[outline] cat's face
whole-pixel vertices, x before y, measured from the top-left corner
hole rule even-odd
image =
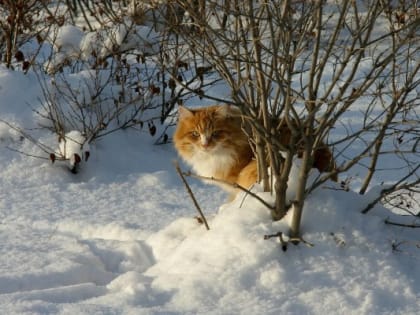
[[[241,116],[238,108],[224,105],[191,110],[184,107],[179,107],[179,121],[173,138],[175,146],[179,154],[192,168],[197,174],[205,177],[218,179],[233,183],[237,181],[239,172],[251,161],[253,154],[252,150],[249,144],[249,139],[242,129],[243,125]],[[225,189],[232,190],[231,186],[222,185]]]
[[[200,152],[208,152],[208,153],[221,148],[229,144],[229,123],[233,119],[229,116],[225,106],[215,106],[196,110],[191,110],[184,107],[180,107],[179,112],[179,120],[177,130],[174,138],[178,149],[182,149],[194,153],[193,151]]]
[[[177,129],[174,136],[175,145],[180,153],[187,156],[193,155],[196,153],[209,153],[228,148],[233,145],[235,136],[238,132],[242,133],[238,124],[238,117],[234,117],[237,112],[227,106],[212,106],[204,108],[192,110],[184,107],[179,107],[179,119]]]

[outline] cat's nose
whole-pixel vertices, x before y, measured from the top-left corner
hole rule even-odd
[[[208,138],[204,136],[201,138],[201,145],[206,148],[207,147],[209,146],[209,138]]]

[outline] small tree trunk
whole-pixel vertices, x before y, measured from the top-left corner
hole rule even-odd
[[[286,200],[286,196],[288,185],[288,179],[289,175],[292,165],[292,154],[288,153],[287,154],[286,158],[282,160],[280,170],[280,174],[276,174],[275,178],[276,182],[274,187],[275,191],[275,208],[272,212],[272,217],[274,221],[282,219],[287,212],[287,208],[288,200]]]
[[[258,169],[257,167],[258,175],[258,182],[262,183],[263,187],[263,190],[266,192],[270,191],[270,184],[268,172],[268,168],[264,146],[261,136],[254,128],[254,136],[256,148],[255,147],[256,153],[257,163]]]
[[[6,50],[5,59],[6,67],[10,69],[12,57],[12,40],[10,32],[8,35],[7,33],[5,37],[6,39]]]
[[[308,176],[311,156],[310,155],[310,151],[307,147],[303,152],[303,156],[301,162],[301,166],[299,172],[299,178],[296,193],[296,197],[294,201],[292,201],[293,207],[293,213],[291,225],[290,230],[290,237],[295,238],[300,238],[300,226],[304,203],[306,192],[306,184]]]

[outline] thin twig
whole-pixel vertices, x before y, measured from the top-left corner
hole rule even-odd
[[[287,246],[290,242],[296,245],[301,242],[309,247],[314,247],[315,245],[305,240],[301,237],[290,237],[286,240],[284,239],[283,234],[282,232],[275,233],[277,234],[264,235],[264,240],[269,240],[267,239],[278,237],[281,245],[282,250],[285,251],[287,250]]]
[[[190,187],[184,176],[183,172],[181,170],[177,161],[174,161],[174,165],[177,172],[181,178],[197,210],[198,211],[201,218],[204,223],[207,230],[210,230],[209,226],[203,212],[202,211]]]
[[[283,233],[282,232],[278,232],[278,233],[270,235],[264,235],[264,240],[267,240],[271,238],[278,237],[281,245],[282,250],[285,252],[287,249],[287,243],[284,239],[283,237]]]
[[[293,244],[301,242],[303,243],[309,247],[313,247],[315,246],[314,244],[307,241],[301,237],[291,237],[288,241],[288,242],[292,242]]]
[[[419,169],[420,169],[420,164],[419,164],[405,176],[402,178],[397,182],[391,186],[386,188],[382,189],[379,195],[362,210],[361,213],[365,214],[371,210],[380,200],[390,194],[403,189],[407,189],[413,186],[420,184],[420,180],[419,178],[414,181],[410,183],[404,184],[400,184],[402,183],[411,176]]]
[[[420,225],[414,224],[409,224],[394,222],[387,219],[384,220],[385,224],[397,226],[401,227],[414,228],[420,228]]]
[[[23,155],[33,158],[48,160],[52,160],[49,157],[34,155],[24,152],[20,150],[18,150],[14,148],[7,146],[6,148],[11,151],[16,152]],[[62,159],[58,159],[56,160],[60,160]]]
[[[248,194],[253,197],[259,201],[266,207],[271,210],[274,210],[274,207],[268,203],[263,199],[256,194],[240,185],[236,183],[232,183],[221,179],[219,179],[212,177],[208,177],[195,174],[189,171],[190,172],[184,172],[183,175],[186,176],[192,177],[204,180],[214,181],[215,182],[224,184],[240,190]]]
[[[2,119],[0,119],[0,123],[3,123],[20,134],[20,136],[34,144],[38,147],[43,151],[48,154],[54,151],[51,148],[37,140],[27,133],[22,129],[18,127],[17,127],[10,123]]]

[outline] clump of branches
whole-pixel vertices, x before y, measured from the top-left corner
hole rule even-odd
[[[41,43],[43,39],[43,36],[52,25],[57,23],[57,19],[53,17],[54,12],[45,9],[54,1],[48,0],[2,0],[0,3],[0,53],[2,60],[8,68],[11,68],[14,60],[22,65],[23,70],[27,71],[36,55],[31,58],[24,55],[20,48],[25,43],[33,39],[37,39]]]
[[[361,194],[366,192],[376,174],[382,169],[391,168],[381,164],[388,154],[400,160],[398,184],[384,190],[377,202],[402,189],[419,189],[418,145],[419,141],[418,117],[415,110],[419,104],[418,91],[419,87],[420,53],[418,42],[420,17],[414,1],[349,1],[300,1],[296,0],[274,1],[180,1],[176,4],[185,11],[184,27],[179,29],[180,37],[219,74],[232,90],[228,99],[205,95],[214,100],[234,104],[241,109],[245,122],[251,126],[251,137],[258,162],[259,177],[265,190],[272,190],[277,200],[271,214],[274,220],[282,219],[291,203],[294,207],[290,235],[298,238],[305,198],[312,190],[334,177],[355,167],[363,167]],[[286,200],[287,183],[296,155],[300,161],[296,197],[292,200]],[[314,180],[311,174],[316,162],[327,159],[328,163]],[[351,122],[353,112],[357,112],[357,121]],[[333,160],[329,154],[320,156],[322,152],[334,152]],[[336,130],[345,130],[337,136]]]
[[[204,82],[203,76],[209,73],[211,69],[199,66],[196,58],[190,58],[189,48],[179,43],[179,35],[173,32],[172,28],[179,24],[178,11],[173,11],[173,5],[154,2],[108,2],[98,3],[90,1],[80,1],[72,3],[66,0],[67,10],[72,11],[73,22],[80,16],[87,23],[93,19],[97,22],[88,24],[91,31],[79,31],[80,47],[68,47],[61,42],[60,30],[50,37],[54,52],[44,66],[49,74],[56,77],[53,81],[56,92],[52,93],[44,84],[45,109],[43,116],[49,119],[55,132],[62,133],[67,130],[66,125],[74,126],[78,125],[93,139],[118,129],[147,124],[152,135],[156,133],[156,125],[165,123],[171,117],[175,104],[181,104],[190,97],[201,95],[206,87],[212,85],[215,81]],[[87,70],[89,78],[85,77],[78,87],[68,83],[69,74]],[[168,142],[167,125],[159,136],[157,143]],[[82,97],[78,94],[82,86],[89,87],[89,94]],[[118,122],[112,130],[108,128],[111,121]],[[126,117],[122,113],[132,113]]]
[[[62,0],[52,3],[33,1],[40,6],[40,15],[52,23],[53,28],[44,29],[38,34],[51,48],[51,54],[46,61],[39,59],[42,65],[34,65],[33,69],[37,75],[44,95],[39,99],[41,106],[36,109],[41,127],[49,130],[56,134],[58,140],[66,139],[69,132],[78,131],[83,137],[81,147],[120,129],[133,128],[146,131],[157,138],[155,143],[165,143],[170,141],[167,130],[170,126],[175,105],[202,94],[205,89],[213,84],[216,80],[205,80],[204,76],[210,75],[211,69],[200,66],[196,58],[190,58],[188,47],[179,44],[179,36],[170,29],[180,24],[177,12],[167,9],[165,5],[157,3],[113,1],[66,1]],[[69,159],[65,154],[57,153],[54,148],[43,144],[23,129],[9,125],[23,137],[31,141],[46,154],[44,158],[54,161]]]

